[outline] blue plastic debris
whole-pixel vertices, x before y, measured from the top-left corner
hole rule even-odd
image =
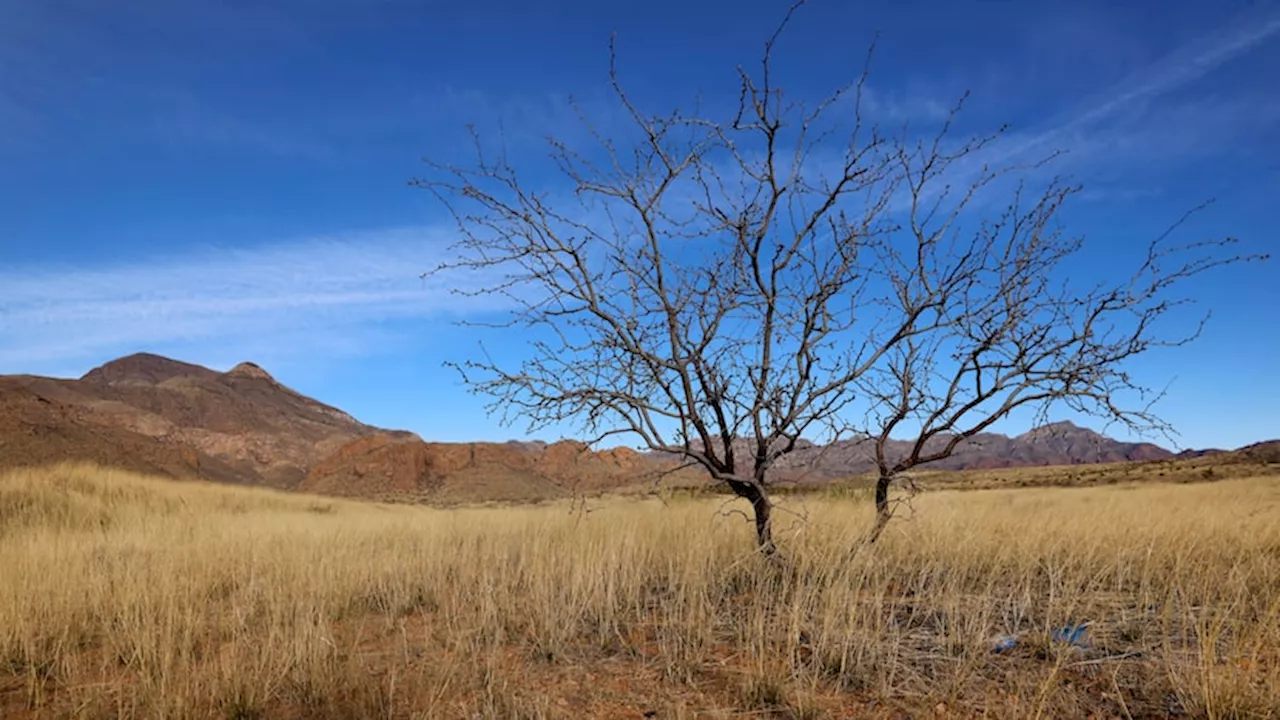
[[[1051,631],[1050,636],[1054,642],[1064,643],[1083,648],[1089,647],[1089,643],[1084,639],[1090,623],[1082,623],[1060,627]],[[993,639],[992,651],[997,652],[1006,652],[1015,648],[1020,640],[1020,635],[1002,635]]]
[[[1070,625],[1055,629],[1051,635],[1052,639],[1057,642],[1061,642],[1080,647],[1088,647],[1088,643],[1084,640],[1084,636],[1088,628],[1088,624],[1083,624]]]

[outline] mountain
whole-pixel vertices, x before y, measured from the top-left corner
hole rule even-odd
[[[1014,437],[996,433],[980,433],[960,442],[951,457],[923,466],[935,470],[956,470],[1161,460],[1173,457],[1173,453],[1154,444],[1121,442],[1067,421],[1046,425]],[[801,441],[794,452],[778,460],[775,474],[780,480],[801,483],[826,481],[870,472],[875,468],[874,444],[868,437],[858,437],[822,445]],[[886,456],[892,462],[909,455],[913,442],[891,439],[886,446]],[[925,454],[946,446],[952,435],[939,435],[925,444]],[[735,455],[740,458],[751,458],[752,444],[744,439],[735,443]]]
[[[0,376],[0,468],[78,460],[175,477],[262,485],[281,489],[366,498],[410,498],[440,500],[528,500],[568,496],[575,490],[595,491],[638,482],[654,467],[635,451],[621,449],[593,452],[581,443],[426,443],[410,432],[380,429],[282,385],[260,366],[245,361],[225,373],[151,354],[140,353],[109,362],[76,380],[26,376]]]
[[[344,412],[304,396],[278,383],[259,366],[244,362],[226,373],[145,353],[125,357],[95,368],[76,381],[29,376],[0,377],[0,465],[29,465],[64,459],[87,460],[184,477],[258,484],[289,490],[303,480],[311,466],[352,440],[384,431],[361,423]]]
[[[285,387],[260,366],[247,362],[223,372],[143,352],[109,362],[77,379],[58,379],[24,375],[0,377],[0,468],[77,460],[176,477],[262,485],[282,489],[355,497],[423,499],[438,502],[559,498],[577,491],[595,492],[650,482],[672,470],[672,456],[619,449],[593,451],[579,442],[430,443],[411,433],[372,427],[337,409]],[[926,466],[931,469],[952,470],[1163,460],[1174,454],[1153,444],[1121,442],[1070,423],[1055,423],[1014,437],[985,432],[962,442],[953,457]],[[780,460],[774,477],[781,482],[821,482],[861,474],[873,468],[871,443],[863,437],[822,445],[802,441],[796,451]],[[1272,457],[1278,445],[1262,443],[1249,450],[1250,456]],[[908,453],[910,443],[894,440],[887,449],[891,459]],[[699,473],[681,472],[681,479],[702,482]],[[739,458],[751,456],[745,439],[738,448]],[[938,447],[950,438],[936,437],[925,450]]]

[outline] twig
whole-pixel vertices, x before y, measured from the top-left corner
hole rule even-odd
[[[1143,655],[1140,651],[1131,651],[1116,655],[1092,659],[1073,662],[1068,665],[1068,667],[1077,667],[1102,664],[1108,662],[1140,657]]]

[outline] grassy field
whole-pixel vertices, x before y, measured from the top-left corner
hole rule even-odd
[[[357,503],[244,489],[153,480],[81,465],[0,474],[0,717],[432,718],[955,717],[1280,717],[1280,477],[1244,478],[1197,484],[929,492],[869,550],[858,543],[872,516],[863,499],[789,497],[778,521],[784,559],[773,563],[750,552],[751,527],[721,500],[610,499],[586,504],[446,510]],[[1079,646],[1053,640],[1055,628],[1085,623]],[[992,649],[999,637],[1017,638],[1007,650]]]

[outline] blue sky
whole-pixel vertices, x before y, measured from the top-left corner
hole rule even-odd
[[[435,441],[522,437],[523,427],[502,428],[440,363],[467,356],[476,340],[452,322],[483,310],[447,294],[452,278],[419,279],[441,256],[450,228],[427,194],[406,186],[424,155],[453,160],[465,147],[467,122],[492,132],[501,122],[514,157],[535,157],[547,132],[575,133],[570,96],[599,124],[616,118],[607,93],[607,39],[617,30],[621,72],[638,101],[655,112],[689,104],[699,92],[712,108],[735,98],[735,65],[752,62],[784,7],[781,3],[671,2],[418,3],[396,0],[120,0],[0,0],[0,372],[76,376],[111,358],[145,349],[224,370],[244,359],[259,362],[285,383],[378,425],[410,429]],[[964,126],[980,130],[1011,122],[1010,153],[1068,149],[1060,166],[1088,188],[1070,212],[1071,229],[1089,237],[1095,260],[1138,247],[1187,208],[1212,197],[1217,202],[1184,230],[1188,239],[1234,235],[1248,251],[1280,250],[1280,4],[1273,2],[899,2],[880,6],[815,0],[798,17],[780,48],[780,71],[789,92],[812,97],[856,74],[873,33],[882,33],[867,102],[880,122],[935,123],[963,90],[973,91]],[[1145,359],[1138,369],[1153,386],[1172,385],[1160,409],[1188,447],[1233,446],[1280,435],[1279,265],[1274,261],[1215,275],[1190,288],[1214,319],[1197,345]]]

